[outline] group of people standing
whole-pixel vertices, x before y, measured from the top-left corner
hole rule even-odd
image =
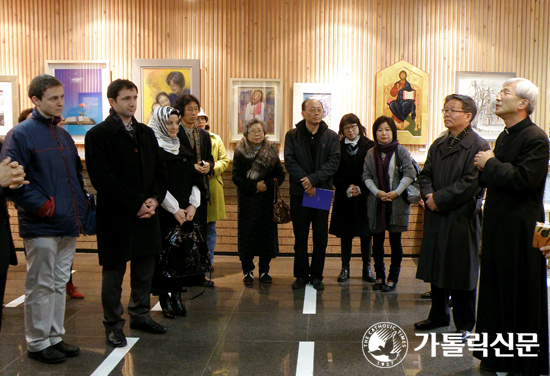
[[[284,163],[289,174],[290,199],[295,245],[293,290],[311,283],[316,290],[324,290],[323,273],[329,232],[342,240],[342,268],[337,282],[348,280],[353,237],[360,237],[363,266],[362,279],[373,284],[373,289],[389,292],[397,288],[403,254],[401,234],[408,229],[410,207],[405,190],[417,177],[426,210],[417,277],[431,284],[432,306],[428,319],[414,324],[417,330],[430,330],[450,325],[449,297],[453,297],[453,316],[459,337],[466,342],[477,323],[477,332],[487,334],[491,346],[489,355],[480,355],[481,369],[535,375],[548,373],[548,310],[544,256],[531,245],[535,222],[545,220],[542,202],[548,165],[548,136],[528,118],[534,109],[539,91],[528,79],[508,79],[497,97],[496,113],[507,124],[492,152],[487,142],[471,129],[477,105],[470,97],[455,94],[447,96],[442,111],[447,130],[431,146],[423,169],[418,176],[409,151],[398,142],[395,120],[381,115],[372,125],[372,141],[357,115],[347,114],[341,120],[337,134],[324,123],[322,102],[311,98],[302,103],[302,120],[285,135]],[[188,93],[178,96],[173,105],[154,109],[148,126],[134,119],[139,90],[132,81],[118,79],[110,84],[106,93],[111,107],[109,117],[86,133],[85,151],[89,176],[97,192],[97,233],[99,260],[102,270],[102,302],[107,342],[114,347],[126,346],[121,293],[127,263],[131,260],[130,328],[157,334],[167,333],[167,328],[150,317],[150,294],[158,295],[165,318],[187,315],[180,293],[185,286],[198,283],[213,286],[202,274],[200,281],[166,279],[159,271],[159,257],[167,231],[177,226],[197,225],[208,243],[211,269],[216,236],[216,220],[225,218],[221,175],[229,162],[220,137],[207,131],[208,118],[198,99]],[[58,363],[79,353],[79,348],[62,341],[66,287],[79,233],[84,233],[89,208],[82,177],[82,165],[71,136],[58,125],[63,107],[63,85],[54,77],[42,74],[32,80],[28,93],[35,106],[31,117],[9,132],[0,158],[0,195],[10,195],[18,208],[20,231],[27,255],[27,277],[25,285],[25,332],[29,357],[47,363]],[[278,231],[272,215],[275,190],[286,179],[277,147],[266,138],[266,123],[255,117],[247,122],[234,154],[232,179],[238,189],[238,248],[245,285],[254,283],[254,256],[259,256],[259,282],[271,283],[270,262],[278,253]],[[497,356],[505,347],[496,340],[505,333],[535,333],[537,358]],[[336,187],[331,223],[328,227],[329,211],[306,206],[303,199]],[[384,262],[385,232],[389,234],[391,262],[387,277]],[[479,305],[476,318],[476,291],[480,267],[479,246],[483,227]],[[12,252],[2,260],[13,262],[13,243],[5,226],[3,239]],[[307,256],[310,225],[313,232],[312,260]],[[371,240],[375,272],[371,269]],[[550,258],[550,246],[541,251]]]

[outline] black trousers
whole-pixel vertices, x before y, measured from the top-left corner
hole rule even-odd
[[[151,284],[154,273],[155,263],[155,256],[151,255],[134,259],[130,261],[130,279],[131,293],[128,308],[128,312],[131,318],[132,323],[141,323],[150,319],[150,304]],[[104,325],[107,330],[122,329],[124,325],[125,321],[122,317],[124,310],[121,302],[122,284],[127,264],[126,262],[117,264],[113,266],[103,266],[102,277],[102,303],[104,314]]]
[[[294,267],[294,274],[295,278],[308,278],[310,275],[312,279],[323,279],[323,274],[328,236],[328,223],[329,211],[304,207],[302,205],[303,196],[292,195],[290,199],[292,222],[295,239],[294,252],[295,250]],[[311,224],[313,235],[313,254],[310,266],[308,254],[308,241],[310,224]]]
[[[475,325],[475,315],[476,289],[468,291],[444,289],[431,284],[432,305],[428,318],[432,321],[444,324],[450,322],[450,309],[448,305],[449,297],[452,297],[453,307],[453,318],[457,330],[466,330],[471,331]]]
[[[264,273],[268,273],[270,269],[270,265],[271,257],[259,256],[259,265],[258,263],[260,276]],[[255,268],[253,260],[254,258],[253,256],[248,258],[242,258],[241,256],[241,259],[243,274],[247,274],[249,272],[254,270]]]
[[[341,252],[342,268],[349,268],[352,250],[352,245],[353,237],[341,237]],[[360,236],[361,246],[361,253],[363,264],[363,269],[370,265],[371,259],[371,236]]]
[[[396,283],[398,282],[401,266],[403,255],[403,250],[401,240],[402,232],[388,232],[389,236],[391,252],[391,264],[388,279]],[[384,245],[385,237],[385,231],[377,233],[373,233],[373,252],[375,267],[376,278],[382,279],[385,283]]]

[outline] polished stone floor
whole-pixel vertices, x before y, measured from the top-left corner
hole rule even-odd
[[[168,375],[218,375],[222,376],[245,375],[408,375],[480,375],[479,362],[466,347],[457,357],[445,356],[441,347],[428,342],[423,348],[416,350],[422,341],[413,328],[413,323],[427,318],[431,302],[420,299],[420,294],[428,290],[428,285],[415,279],[416,259],[405,259],[396,291],[389,293],[374,292],[371,284],[362,282],[360,258],[352,259],[351,279],[343,284],[335,282],[340,266],[339,258],[328,257],[325,268],[325,290],[317,292],[309,286],[305,289],[291,290],[293,258],[280,257],[272,261],[273,284],[269,285],[260,284],[257,277],[252,286],[243,286],[239,259],[234,256],[216,256],[214,279],[216,287],[206,289],[202,295],[186,303],[190,315],[183,318],[167,319],[158,311],[152,312],[153,318],[170,328],[166,335],[154,335],[124,327],[125,334],[135,345],[115,350],[105,342],[100,299],[101,272],[95,254],[77,253],[74,263],[74,283],[85,296],[84,300],[67,300],[65,341],[80,346],[82,354],[57,365],[47,365],[28,358],[26,354],[23,317],[23,304],[4,308],[2,330],[0,337],[0,375],[38,376],[43,375],[133,375],[137,376]],[[408,352],[401,363],[391,368],[378,368],[371,364],[363,354],[363,337],[370,326],[387,321],[402,328],[408,339]],[[18,254],[20,265],[10,268],[5,299],[6,304],[22,296],[25,273],[25,258]],[[193,287],[184,296],[190,298],[202,292],[204,288]],[[437,329],[437,341],[442,341],[442,333],[455,331],[452,327]],[[128,303],[129,280],[125,278],[123,302]],[[151,298],[152,307],[158,303],[156,297]]]

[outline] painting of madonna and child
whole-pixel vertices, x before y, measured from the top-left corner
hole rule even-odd
[[[404,61],[401,61],[379,72],[377,76],[376,115],[378,117],[384,115],[394,119],[398,129],[398,137],[401,144],[409,144],[426,145],[426,133],[428,77],[427,73]]]

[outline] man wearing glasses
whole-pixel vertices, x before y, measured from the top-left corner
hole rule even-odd
[[[489,143],[472,130],[471,124],[477,113],[476,105],[473,99],[464,95],[453,94],[447,96],[442,111],[444,122],[447,132],[433,142],[429,150],[426,162],[418,180],[426,208],[422,241],[416,278],[431,283],[432,305],[428,319],[414,324],[417,330],[429,330],[450,325],[449,296],[453,298],[453,317],[457,332],[463,341],[468,338],[475,325],[475,313],[476,291],[479,269],[479,244],[481,232],[481,212],[483,192],[478,183],[478,171],[473,162],[477,153],[489,149]]]
[[[532,246],[533,235],[536,221],[544,221],[543,201],[548,164],[549,150],[548,135],[532,122],[529,116],[534,111],[538,95],[538,88],[529,80],[522,78],[513,78],[506,81],[496,100],[495,114],[502,118],[506,127],[496,140],[494,151],[479,152],[475,159],[475,165],[480,171],[479,184],[487,189],[484,213],[482,254],[478,309],[476,330],[479,334],[488,336],[488,344],[496,343],[488,348],[487,357],[477,352],[473,355],[481,360],[480,369],[496,372],[511,372],[526,375],[548,375],[549,369],[547,283],[545,260],[540,251]],[[530,352],[515,344],[532,340]],[[509,342],[509,335],[513,338],[512,351],[501,342]],[[531,353],[531,357],[522,356],[526,352]],[[498,335],[506,340],[499,342]]]
[[[302,115],[304,119],[296,124],[296,128],[292,129],[286,133],[284,150],[285,166],[289,173],[291,214],[295,239],[294,275],[296,279],[291,288],[298,289],[310,282],[316,290],[324,290],[324,285],[322,281],[328,235],[328,221],[329,211],[301,206],[304,192],[310,197],[314,197],[316,188],[333,190],[332,176],[337,172],[340,159],[340,150],[339,137],[323,120],[323,107],[320,101],[313,99],[308,99],[302,103]],[[313,255],[310,265],[308,257],[308,240],[310,223],[313,231]]]

